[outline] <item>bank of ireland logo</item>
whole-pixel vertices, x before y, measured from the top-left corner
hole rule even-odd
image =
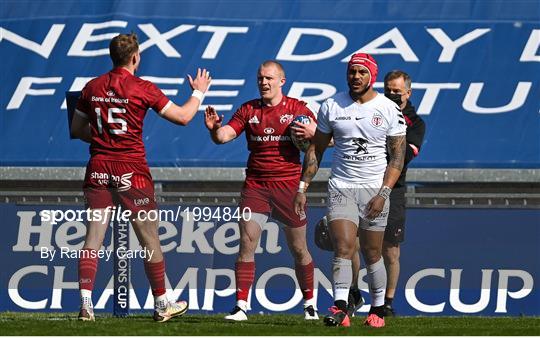
[[[374,127],[380,127],[383,123],[383,119],[382,114],[378,113],[375,113],[372,118],[371,123]]]
[[[355,154],[366,154],[368,153],[367,146],[368,141],[366,139],[360,138],[356,138],[352,140],[353,144],[358,148],[355,150]]]

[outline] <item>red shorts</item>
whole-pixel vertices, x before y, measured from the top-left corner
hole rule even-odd
[[[100,209],[109,206],[113,207],[119,204],[124,208],[136,212],[140,210],[144,210],[148,211],[157,209],[155,197],[153,181],[148,167],[146,163],[99,160],[90,159],[87,165],[83,188],[87,206],[91,209]]]
[[[295,228],[307,225],[307,219],[300,220],[300,218],[294,211],[293,203],[298,189],[299,179],[279,181],[267,181],[255,180],[247,178],[244,184],[241,196],[240,209],[249,208],[252,213],[268,214],[274,219],[283,223],[287,226]]]

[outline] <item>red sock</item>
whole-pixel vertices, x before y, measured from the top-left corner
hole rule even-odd
[[[145,260],[144,262],[145,272],[148,279],[150,283],[152,289],[152,293],[154,297],[160,296],[166,293],[165,284],[165,265],[164,260],[156,263],[151,263]]]
[[[237,301],[240,300],[247,301],[250,289],[253,283],[255,274],[255,261],[251,262],[236,262],[235,267],[236,292],[236,297]]]
[[[308,300],[313,298],[314,276],[314,266],[313,262],[308,263],[310,264],[305,265],[301,265],[297,264],[295,268],[296,277],[303,295],[304,300]]]
[[[80,258],[78,263],[79,283],[79,289],[84,289],[92,291],[94,287],[95,276],[97,271],[98,259],[96,250],[90,249],[80,249]]]

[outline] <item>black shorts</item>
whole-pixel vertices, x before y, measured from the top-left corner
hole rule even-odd
[[[384,238],[385,241],[397,246],[400,243],[404,241],[405,235],[405,230],[406,210],[405,206],[406,202],[405,194],[406,190],[406,186],[393,189],[390,196],[390,207],[387,226],[386,226]]]

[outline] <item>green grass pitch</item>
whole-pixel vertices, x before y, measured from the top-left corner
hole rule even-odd
[[[0,312],[1,335],[146,335],[159,336],[163,335],[194,336],[202,335],[206,336],[221,335],[254,336],[266,335],[307,336],[352,335],[356,336],[389,335],[393,336],[408,335],[522,335],[533,336],[540,335],[540,317],[395,317],[386,319],[386,328],[376,329],[363,326],[363,316],[354,317],[350,328],[336,327],[324,327],[322,320],[305,322],[302,316],[277,314],[265,315],[250,315],[247,322],[233,323],[224,321],[223,315],[196,315],[188,314],[165,323],[154,323],[150,315],[134,315],[124,318],[115,318],[109,315],[98,315],[95,322],[80,322],[76,320],[76,313],[28,313]]]

